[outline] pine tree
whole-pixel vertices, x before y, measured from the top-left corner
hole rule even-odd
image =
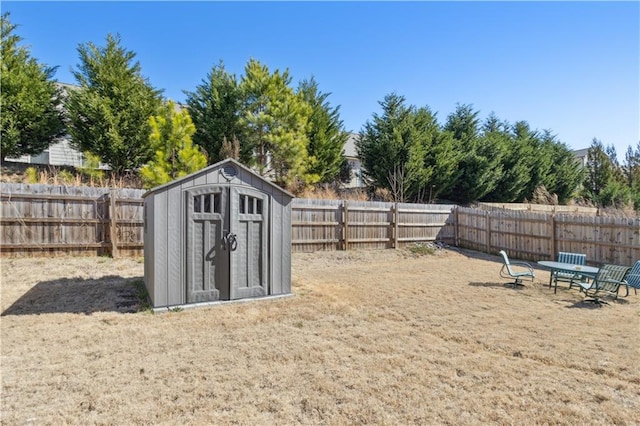
[[[319,176],[308,171],[309,158],[307,149],[308,145],[307,127],[311,109],[301,96],[296,94],[290,86],[291,80],[288,70],[281,72],[277,69],[272,75],[267,67],[252,59],[247,64],[240,85],[244,101],[240,123],[244,128],[245,139],[242,144],[250,148],[254,155],[253,162],[260,175],[270,177],[281,187],[289,187],[317,183]]]
[[[53,79],[55,69],[41,64],[31,56],[27,48],[18,44],[23,39],[14,33],[17,26],[9,21],[9,13],[4,13],[0,19],[1,48],[0,97],[0,138],[2,159],[27,154],[39,154],[57,138],[64,134],[64,125],[60,106],[61,102],[61,93]]]
[[[163,184],[197,171],[207,166],[207,158],[192,142],[192,136],[195,132],[195,127],[187,110],[177,111],[175,103],[170,101],[161,108],[161,113],[150,118],[151,132],[149,138],[150,144],[155,153],[153,159],[140,169],[140,173],[146,188]]]

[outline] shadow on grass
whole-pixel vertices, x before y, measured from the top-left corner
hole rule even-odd
[[[38,283],[22,296],[1,314],[2,316],[11,315],[28,315],[54,313],[83,313],[88,315],[97,312],[134,313],[148,309],[147,296],[142,277],[128,278],[117,276],[107,276],[99,279],[70,279],[66,278]]]
[[[587,309],[597,309],[608,306],[614,306],[617,304],[628,304],[630,301],[619,298],[617,299],[601,299],[603,303],[595,303],[587,299],[585,299],[578,301],[569,301],[572,302],[567,308],[572,309],[578,308]]]
[[[480,287],[490,287],[503,288],[514,289],[514,288],[513,282],[502,283],[494,282],[472,282],[468,284],[469,286]],[[515,289],[520,290],[521,290],[526,287],[526,286],[519,285],[515,287]]]

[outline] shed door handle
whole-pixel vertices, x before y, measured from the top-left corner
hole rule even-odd
[[[237,238],[236,234],[232,233],[227,233],[227,234],[224,238],[225,248],[231,251],[235,251],[237,248]]]

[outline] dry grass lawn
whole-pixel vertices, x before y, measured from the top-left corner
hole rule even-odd
[[[549,273],[538,269],[536,282],[516,291],[498,277],[499,258],[476,253],[447,250],[428,256],[415,256],[406,251],[329,252],[293,255],[293,297],[153,314],[136,306],[136,283],[143,275],[141,260],[96,258],[2,259],[1,322],[2,424],[371,424],[640,424],[640,296],[634,295],[598,309],[583,302],[579,291],[562,286],[555,295],[546,285]]]

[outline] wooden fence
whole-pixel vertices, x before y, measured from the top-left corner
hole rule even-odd
[[[634,262],[640,259],[640,218],[631,218],[560,215],[538,213],[497,210],[484,210],[458,207],[455,212],[456,236],[455,246],[496,254],[503,249],[513,258],[533,261],[554,259],[559,251],[586,253],[588,264],[599,265],[608,263],[632,266]]]
[[[479,209],[493,211],[498,210],[538,212],[539,213],[562,214],[569,214],[585,216],[597,216],[599,213],[599,209],[595,207],[578,206],[574,205],[570,206],[562,205],[549,205],[526,203],[497,203],[479,202],[477,205]]]
[[[526,211],[509,211],[505,209],[482,209],[464,208],[451,205],[431,205],[333,200],[294,199],[292,206],[292,252],[326,250],[374,249],[397,248],[415,242],[436,241],[493,254],[503,249],[513,258],[533,261],[553,259],[560,250],[587,254],[587,262],[596,265],[607,263],[631,265],[640,258],[640,218],[600,217]],[[1,183],[0,188],[1,200],[1,231],[0,250],[3,255],[54,255],[60,253],[79,255],[141,256],[143,252],[143,190],[129,189],[80,188],[61,186],[14,184]]]
[[[433,205],[333,200],[295,199],[292,206],[292,251],[297,252],[325,250],[375,249],[398,248],[417,242],[442,241],[452,245],[454,240],[453,205]]]
[[[1,230],[0,250],[3,256],[22,255],[49,255],[61,254],[84,255],[139,256],[143,255],[143,203],[141,198],[144,191],[136,189],[114,189],[45,185],[7,184],[3,183],[0,187],[1,213],[0,220]]]

